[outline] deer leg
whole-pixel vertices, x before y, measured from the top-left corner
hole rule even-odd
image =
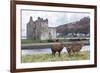
[[[59,58],[60,56],[60,50],[59,52]]]
[[[52,51],[52,55],[55,56],[55,51]]]
[[[55,53],[56,53],[54,50],[54,55],[55,57]]]
[[[71,49],[71,48],[69,48],[68,53],[70,57],[72,52]]]

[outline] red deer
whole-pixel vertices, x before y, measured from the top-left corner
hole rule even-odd
[[[52,52],[52,54],[54,57],[57,51],[59,54],[60,57],[60,54],[63,48],[63,45],[59,43],[60,44],[53,44],[51,48]]]
[[[70,44],[66,46],[66,49],[69,55],[74,54],[78,54],[83,46],[85,45],[82,44],[77,43],[73,44]]]

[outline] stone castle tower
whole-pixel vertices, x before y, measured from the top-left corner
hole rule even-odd
[[[34,22],[31,16],[30,19],[27,25],[27,39],[40,40],[54,39],[56,38],[56,29],[53,27],[48,27],[48,19],[43,20],[45,19],[39,17],[37,17],[39,18],[35,21]]]

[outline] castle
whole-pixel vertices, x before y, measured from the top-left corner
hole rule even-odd
[[[39,40],[43,40],[54,39],[56,38],[56,28],[54,27],[48,27],[48,19],[45,19],[38,17],[39,18],[35,21],[34,22],[31,16],[30,19],[27,25],[27,39]]]

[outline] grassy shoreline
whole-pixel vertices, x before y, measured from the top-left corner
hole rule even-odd
[[[21,44],[25,44],[38,43],[47,43],[60,42],[72,42],[70,41],[74,42],[81,41],[79,42],[86,41],[90,41],[88,40],[84,39],[86,40],[82,39],[84,40],[80,39],[61,39],[57,40],[59,39],[46,40],[38,40],[26,39],[21,39]]]
[[[70,56],[65,52],[61,53],[61,54],[60,58],[56,53],[56,55],[54,58],[51,53],[43,54],[38,54],[26,55],[22,55],[21,60],[22,63],[26,63],[37,62],[48,62],[61,61],[66,61],[79,60],[89,60],[90,58],[90,52],[88,51],[83,51],[81,52],[77,55]]]

